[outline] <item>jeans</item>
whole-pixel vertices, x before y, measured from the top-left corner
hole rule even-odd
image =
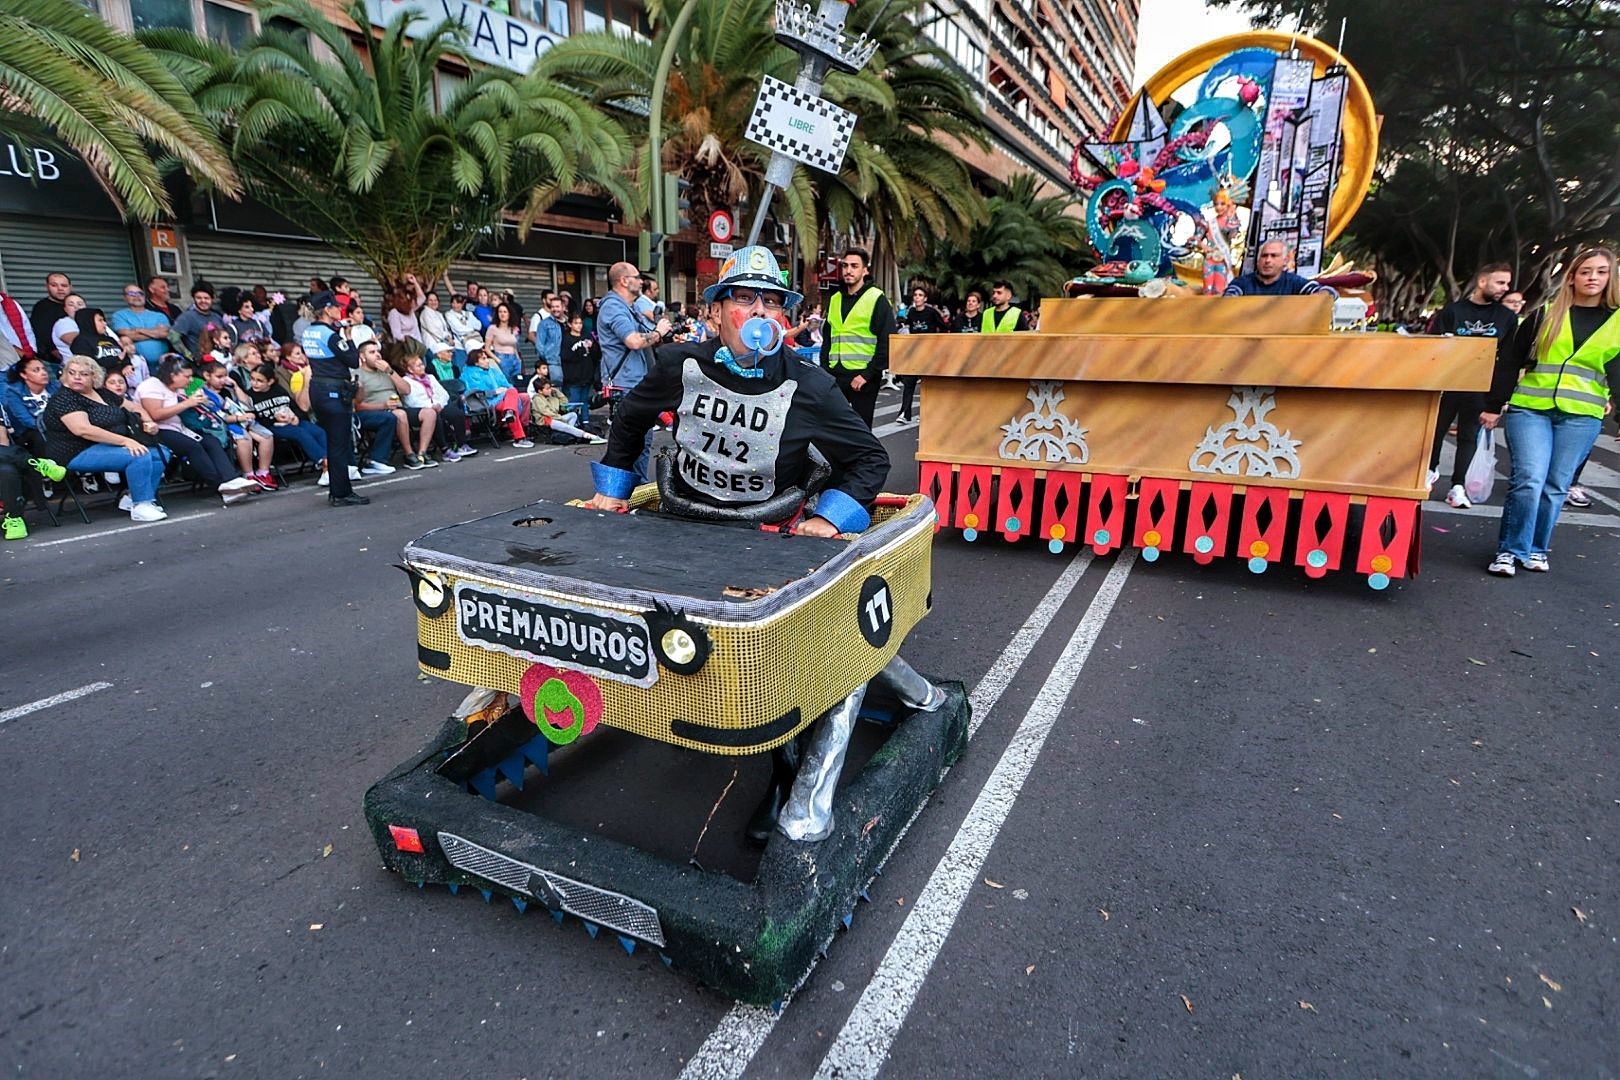
[[[103,444],[89,446],[63,465],[73,472],[87,473],[120,472],[124,477],[133,503],[147,503],[155,501],[158,486],[171,453],[162,446],[149,448],[147,455],[137,455],[122,447]]]
[[[516,353],[497,353],[498,366],[511,384],[515,387],[521,384],[522,374],[522,364],[521,357]]]
[[[352,419],[353,414],[345,383],[334,380],[315,380],[311,386],[310,397],[312,411],[326,438],[329,482],[328,494],[331,499],[345,498],[353,493],[348,470],[354,463]],[[392,414],[388,414],[392,432]]]
[[[239,478],[241,474],[219,443],[209,436],[193,437],[192,433],[160,428],[156,438],[174,455],[187,462],[203,483],[216,489],[225,482]]]
[[[1464,484],[1467,471],[1476,450],[1480,425],[1479,416],[1484,409],[1485,394],[1471,391],[1445,391],[1442,395],[1431,452],[1430,469],[1438,469],[1442,448],[1452,421],[1457,425],[1456,454],[1451,475],[1451,486],[1459,486]]]
[[[565,396],[582,422],[589,416],[589,405],[592,391],[590,386],[583,384],[564,384],[563,391]]]
[[[368,457],[368,461],[386,464],[391,457],[396,439],[396,420],[392,409],[363,411],[355,414],[362,432],[369,430],[375,433]]]
[[[278,440],[283,440],[296,444],[310,461],[317,464],[328,457],[327,448],[327,441],[324,431],[313,423],[303,422],[296,425],[274,425],[269,429],[273,437]]]
[[[1511,407],[1504,418],[1511,463],[1511,473],[1499,535],[1498,551],[1522,560],[1533,554],[1545,556],[1574,472],[1594,446],[1601,427],[1601,419],[1555,410],[1536,410]]]

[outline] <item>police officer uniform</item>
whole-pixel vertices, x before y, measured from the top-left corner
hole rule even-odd
[[[349,470],[354,463],[353,430],[353,404],[355,389],[352,374],[359,364],[358,352],[327,319],[327,308],[336,305],[336,296],[330,291],[317,294],[310,303],[318,318],[302,332],[300,343],[310,364],[310,406],[317,422],[325,432],[328,450],[329,502],[333,506],[364,505],[370,500],[353,493]]]

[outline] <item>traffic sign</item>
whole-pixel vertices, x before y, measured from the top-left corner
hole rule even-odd
[[[792,160],[835,175],[841,167],[856,120],[855,114],[766,74],[744,137]]]
[[[708,222],[708,231],[712,241],[717,245],[724,245],[730,242],[734,234],[734,222],[730,213],[722,209],[717,209],[711,213]],[[730,255],[729,249],[724,253]]]
[[[710,244],[709,249],[709,254],[711,258],[718,259],[723,259],[733,254],[734,248],[732,244],[715,242]]]

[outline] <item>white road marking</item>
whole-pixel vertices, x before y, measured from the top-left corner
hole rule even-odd
[[[168,518],[162,521],[128,525],[57,539],[41,541],[28,544],[26,548],[40,548],[89,540],[145,529],[191,521],[212,516],[221,511],[206,511],[197,513]]]
[[[98,681],[20,706],[15,707],[0,713],[0,724],[61,704],[68,702],[111,687],[112,682]]]
[[[897,936],[815,1074],[817,1080],[877,1077],[930,969],[946,942],[962,907],[1080,675],[1095,642],[1123,588],[1136,557],[1134,549],[1125,549],[1114,563],[946,853],[918,897]]]
[[[1073,557],[981,679],[970,696],[972,715],[969,738],[977,731],[1025,661],[1093,559],[1089,549],[1083,549]],[[679,1074],[682,1080],[733,1080],[744,1072],[791,1001],[790,997],[778,1011],[756,1006],[733,1005]],[[902,838],[922,811],[920,806],[900,834]]]

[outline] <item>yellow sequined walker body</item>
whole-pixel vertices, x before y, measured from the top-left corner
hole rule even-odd
[[[780,536],[641,513],[624,516],[546,502],[428,533],[405,547],[403,556],[416,596],[420,669],[431,676],[532,697],[537,674],[565,678],[588,713],[586,730],[600,723],[679,746],[724,755],[752,754],[779,747],[882,670],[931,605],[930,556],[936,515],[926,496],[881,496],[866,532],[834,541]],[[768,562],[761,575],[788,562],[802,569],[765,585],[718,588],[728,558],[742,564]],[[656,490],[649,485],[638,490],[631,507],[643,511],[656,505]],[[683,565],[708,569],[708,574],[681,573]]]

